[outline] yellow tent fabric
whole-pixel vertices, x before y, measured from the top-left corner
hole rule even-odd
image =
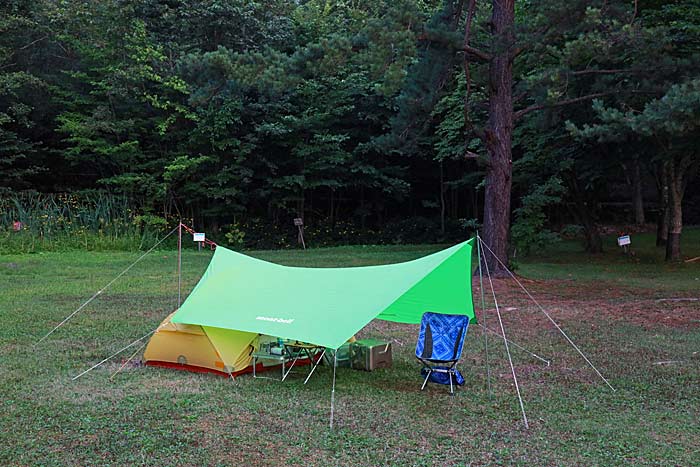
[[[252,358],[251,356],[257,334],[248,332],[203,326],[204,331],[224,362],[226,372],[236,372],[244,369],[250,365]]]
[[[257,334],[239,331],[185,324],[171,322],[172,313],[161,324],[152,337],[144,353],[144,362],[149,365],[180,366],[196,367],[209,370],[226,373],[233,373],[243,370],[249,366],[252,359],[251,354]]]

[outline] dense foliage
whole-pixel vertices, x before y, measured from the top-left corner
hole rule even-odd
[[[339,1],[149,0],[7,0],[0,5],[0,165],[4,230],[10,230],[18,200],[91,199],[97,189],[105,199],[126,201],[124,218],[150,219],[148,225],[164,229],[181,217],[239,247],[287,246],[295,242],[294,217],[304,217],[312,244],[372,242],[446,241],[462,237],[483,219],[484,175],[488,171],[489,131],[494,118],[488,107],[493,59],[505,48],[512,49],[513,179],[511,243],[521,251],[549,241],[567,224],[580,225],[589,251],[600,250],[598,224],[659,221],[661,237],[680,235],[681,222],[700,222],[700,191],[691,183],[698,167],[700,36],[700,5],[697,1],[637,2],[518,1],[510,45],[492,33],[491,3],[460,0]],[[24,225],[42,235],[41,219],[25,214]],[[74,193],[68,197],[22,194],[26,189],[44,193]]]

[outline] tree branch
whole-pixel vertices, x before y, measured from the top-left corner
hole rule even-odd
[[[19,48],[19,50],[24,50],[41,41],[42,41],[50,36],[46,35],[29,43]]]
[[[520,118],[524,115],[532,111],[564,106],[597,98],[611,95],[620,94],[654,95],[658,96],[662,94],[658,91],[636,90],[619,90],[617,91],[610,91],[590,94],[575,98],[568,99],[552,103],[538,104],[534,104],[518,111],[514,112],[514,121]]]
[[[592,74],[614,74],[628,72],[634,72],[634,70],[626,69],[585,69],[583,70],[573,71],[568,74],[575,76],[585,75]]]
[[[573,71],[569,73],[573,76],[578,76],[592,74],[607,74],[630,73],[645,73],[649,70],[635,69],[585,69],[583,70]]]
[[[536,104],[530,106],[515,112],[513,116],[514,121],[519,119],[528,113],[532,111],[564,106],[585,101],[618,93],[617,91],[612,91],[608,92],[595,93],[575,98],[568,99],[554,103]]]
[[[492,57],[491,55],[476,48],[469,46],[465,44],[462,49],[462,51],[469,55],[470,55],[485,61],[490,61]]]

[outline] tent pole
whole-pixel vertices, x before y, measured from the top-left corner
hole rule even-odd
[[[331,396],[331,401],[330,424],[330,429],[333,430],[334,414],[334,404],[335,384],[336,378],[337,356],[337,348],[334,352],[333,376]]]
[[[492,395],[490,369],[488,346],[488,335],[486,331],[487,319],[485,301],[485,295],[481,262],[482,264],[482,253],[480,245],[480,237],[477,230],[477,241],[478,263],[479,279],[480,283],[481,303],[483,319],[483,327],[482,325],[485,349],[485,359],[487,374],[487,384],[489,396],[491,399]]]
[[[487,248],[496,259],[507,272],[510,276],[549,320],[570,344],[581,356],[595,372],[606,384],[613,392],[617,391],[593,364],[583,352],[564,331],[559,325],[531,294],[510,270],[509,268],[505,266],[498,256],[489,248],[489,246],[482,242],[485,248]]]
[[[178,298],[177,309],[179,309],[181,304],[181,269],[182,247],[182,224],[181,219],[178,226]]]
[[[74,316],[95,299],[120,278],[156,248],[160,244],[177,230],[177,228],[175,228],[155,244],[147,251],[132,263],[92,296],[45,335],[34,344],[36,346],[67,322]]]
[[[529,425],[525,411],[523,402],[518,382],[508,344],[508,339],[507,339],[495,292],[489,269],[488,263],[484,262],[494,301],[496,311],[497,315],[503,338],[504,344],[507,354],[519,402],[523,418],[523,421],[526,429],[529,429]]]

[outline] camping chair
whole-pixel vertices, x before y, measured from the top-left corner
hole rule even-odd
[[[453,381],[460,385],[464,384],[464,380],[456,367],[461,355],[464,340],[469,324],[469,318],[465,315],[453,315],[425,312],[422,317],[420,330],[416,347],[416,357],[423,365],[421,372],[426,377],[420,390],[424,389],[429,379],[435,383],[444,384],[450,384],[450,394],[454,395]]]

